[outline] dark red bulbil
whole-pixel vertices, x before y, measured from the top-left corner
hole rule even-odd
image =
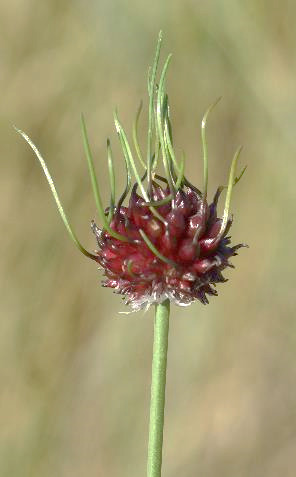
[[[144,200],[137,193],[135,184],[127,207],[120,206],[115,212],[111,224],[111,228],[127,238],[125,242],[114,238],[104,230],[100,230],[93,222],[92,227],[98,242],[97,260],[103,269],[106,277],[102,286],[113,288],[117,293],[124,295],[126,304],[130,304],[135,311],[168,298],[178,305],[187,306],[197,299],[204,304],[208,303],[207,295],[218,295],[214,287],[217,283],[226,281],[221,272],[227,267],[233,267],[229,260],[243,244],[230,247],[230,237],[226,236],[231,225],[231,220],[229,220],[225,231],[220,235],[222,220],[217,217],[217,202],[220,194],[219,189],[212,204],[208,205],[200,193],[189,186],[184,187],[176,193],[175,201],[156,207],[157,212],[164,218],[162,222],[147,206],[143,206]],[[154,183],[151,200],[158,201],[166,198],[170,191]],[[159,252],[158,256],[150,249],[140,234],[141,229]]]

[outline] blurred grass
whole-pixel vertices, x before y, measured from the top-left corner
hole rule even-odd
[[[123,0],[112,2],[55,1],[15,0],[0,5],[1,51],[0,83],[1,187],[0,221],[1,225],[0,416],[0,477],[61,477],[145,475],[152,330],[152,313],[121,317],[117,312],[123,309],[120,298],[99,287],[100,275],[93,264],[79,255],[67,238],[39,166],[25,143],[13,132],[12,123],[28,132],[46,158],[78,236],[90,250],[95,246],[89,225],[95,213],[80,136],[79,119],[81,110],[85,113],[98,166],[100,183],[107,200],[106,137],[112,137],[120,188],[123,167],[112,122],[112,112],[117,105],[125,127],[131,126],[139,101],[146,98],[146,79],[159,29],[165,30],[164,53],[174,52],[168,82],[176,144],[188,154],[187,173],[193,183],[202,184],[199,123],[205,109],[221,94],[223,99],[209,120],[210,192],[225,181],[232,155],[238,144],[244,144],[241,165],[248,164],[247,173],[235,191],[232,209],[234,213],[233,240],[250,243],[250,250],[243,250],[235,260],[236,270],[227,272],[230,282],[219,288],[220,294],[207,308],[197,304],[187,309],[173,309],[170,340],[163,477],[192,476],[263,477],[294,476],[296,435],[295,396],[295,259],[293,249],[295,238],[295,115],[296,111],[295,2],[285,0],[281,3],[263,0],[211,2],[191,1],[139,2]]]

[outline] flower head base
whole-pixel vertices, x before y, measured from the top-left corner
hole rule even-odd
[[[142,176],[139,174],[127,136],[115,112],[115,124],[124,156],[126,168],[126,186],[116,205],[115,192],[115,176],[110,142],[107,140],[107,150],[111,193],[110,206],[104,210],[99,190],[85,124],[82,116],[82,128],[84,143],[98,214],[102,224],[101,229],[92,221],[92,229],[97,239],[98,249],[94,255],[84,249],[76,237],[65,214],[45,163],[36,147],[24,132],[19,131],[36,153],[46,175],[64,222],[73,240],[82,252],[99,263],[105,274],[103,286],[113,288],[115,292],[123,295],[126,304],[130,305],[133,311],[148,307],[154,303],[160,303],[168,298],[177,305],[186,306],[197,300],[207,305],[209,295],[217,295],[215,284],[226,281],[221,272],[228,267],[233,267],[229,260],[243,244],[231,246],[228,234],[232,221],[229,215],[230,200],[233,187],[243,175],[245,168],[237,178],[234,174],[241,147],[235,154],[232,163],[227,187],[219,186],[212,202],[207,202],[208,166],[207,148],[205,129],[208,116],[215,103],[207,111],[202,121],[201,129],[204,169],[204,183],[202,192],[191,184],[184,175],[184,154],[178,162],[174,151],[169,110],[168,97],[165,91],[165,79],[171,55],[165,63],[157,86],[156,79],[162,36],[160,32],[155,57],[148,83],[149,105],[147,147],[147,158],[145,163],[139,143],[137,131],[141,105],[133,128],[133,139],[135,152],[143,170]],[[227,188],[223,217],[217,218],[217,205],[221,192]],[[157,174],[157,164],[162,159],[165,177]],[[132,174],[136,182],[132,185]]]

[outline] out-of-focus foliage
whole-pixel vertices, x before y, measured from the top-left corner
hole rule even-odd
[[[116,106],[127,129],[132,124],[140,99],[146,100],[147,69],[152,59],[158,32],[162,27],[165,37],[163,53],[174,52],[168,80],[176,147],[187,152],[187,175],[196,186],[203,182],[199,125],[203,112],[220,94],[224,98],[209,118],[210,192],[226,180],[231,157],[238,144],[244,144],[240,165],[248,164],[247,173],[234,191],[232,210],[234,214],[233,240],[250,243],[233,261],[237,269],[228,271],[229,283],[220,288],[221,294],[207,308],[197,304],[187,309],[173,308],[170,335],[163,476],[287,477],[295,475],[296,418],[295,413],[296,376],[295,303],[295,259],[296,93],[295,26],[296,4],[291,1],[193,1],[136,2],[131,0],[88,2],[13,0],[1,4],[0,26],[1,34],[0,77],[1,191],[0,222],[1,226],[0,415],[0,477],[99,477],[125,477],[145,475],[153,313],[125,316],[117,314],[124,309],[119,297],[99,287],[100,275],[93,263],[80,255],[68,239],[39,166],[27,144],[11,128],[13,122],[32,137],[47,160],[77,234],[89,249],[96,247],[89,225],[96,212],[83,155],[79,123],[80,111],[86,115],[103,195],[108,201],[106,149],[106,136],[111,136],[118,175],[118,191],[123,187],[123,166],[112,121],[112,112]],[[142,120],[142,139],[145,144],[146,120]]]

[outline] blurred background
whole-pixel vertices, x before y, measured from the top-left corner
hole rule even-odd
[[[173,307],[170,330],[163,477],[195,476],[262,477],[295,476],[296,392],[295,257],[295,160],[296,90],[295,27],[296,5],[292,0],[204,1],[184,0],[137,2],[133,0],[63,1],[11,0],[0,4],[0,83],[1,185],[0,222],[1,226],[0,351],[0,477],[127,477],[145,475],[153,324],[153,311],[125,316],[117,312],[126,310],[119,297],[100,287],[101,275],[94,264],[78,253],[66,234],[40,167],[30,148],[12,128],[13,123],[27,132],[45,156],[70,219],[82,243],[91,251],[96,245],[89,226],[95,210],[80,134],[80,112],[85,112],[104,200],[110,199],[107,184],[106,137],[111,137],[118,174],[118,190],[122,190],[124,169],[113,124],[113,110],[118,107],[121,119],[129,133],[141,98],[145,104],[140,136],[145,146],[147,103],[147,74],[160,28],[165,32],[162,59],[170,52],[174,53],[167,80],[177,151],[187,151],[187,175],[197,187],[203,182],[199,125],[204,111],[220,94],[224,97],[209,119],[207,134],[210,159],[210,194],[227,179],[230,162],[237,145],[244,144],[240,165],[249,164],[246,174],[234,191],[232,206],[235,220],[232,231],[233,243],[244,242],[250,244],[233,261],[237,269],[225,272],[230,282],[218,287],[219,295],[205,308],[199,303],[184,309]]]

